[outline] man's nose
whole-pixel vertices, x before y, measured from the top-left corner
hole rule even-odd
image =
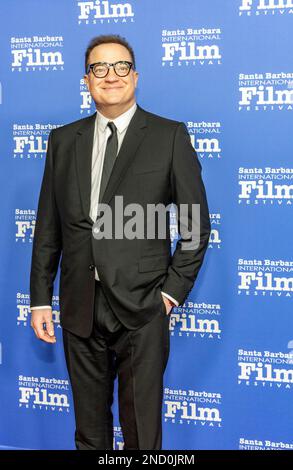
[[[109,66],[109,71],[106,77],[104,78],[108,81],[115,81],[119,79],[119,78],[116,74],[114,70],[114,68],[112,65],[110,68]]]

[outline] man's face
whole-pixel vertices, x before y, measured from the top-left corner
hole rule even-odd
[[[126,77],[119,77],[115,72],[111,66],[106,77],[102,78],[96,78],[91,70],[84,78],[91,96],[97,105],[105,106],[118,105],[130,105],[134,102],[135,90],[138,79],[138,72],[131,70]],[[113,63],[124,60],[132,62],[131,56],[127,48],[119,44],[111,43],[98,45],[90,52],[88,64],[99,62],[104,62]]]

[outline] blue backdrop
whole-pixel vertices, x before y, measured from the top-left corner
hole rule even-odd
[[[50,0],[0,0],[0,40],[1,74],[0,78],[1,204],[1,263],[0,267],[1,317],[1,393],[0,445],[5,448],[50,449],[72,449],[74,426],[72,398],[62,349],[57,278],[53,307],[57,344],[52,346],[37,340],[30,326],[29,275],[36,210],[50,129],[92,114],[95,109],[83,82],[84,51],[91,37],[103,33],[118,33],[127,38],[136,52],[139,81],[137,101],[143,108],[160,115],[185,122],[201,162],[211,215],[212,233],[203,268],[185,305],[173,310],[170,322],[171,352],[165,376],[163,449],[293,449],[292,430],[293,417],[292,402],[293,373],[292,266],[292,102],[293,82],[292,39],[293,2],[289,0],[122,0],[118,1]],[[115,449],[123,448],[123,438],[117,415],[117,388],[115,394]],[[170,228],[176,242],[174,225]]]

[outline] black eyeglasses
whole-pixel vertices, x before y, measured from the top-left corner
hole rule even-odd
[[[102,78],[106,77],[109,72],[110,67],[113,66],[115,73],[120,77],[124,77],[128,75],[133,65],[133,63],[128,61],[118,61],[114,63],[100,62],[95,63],[87,65],[87,75],[91,69],[96,78]]]

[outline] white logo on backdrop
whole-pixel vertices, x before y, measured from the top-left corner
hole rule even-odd
[[[239,95],[238,106],[239,111],[289,111],[293,109],[293,73],[289,72],[281,72],[277,73],[268,72],[264,73],[252,73],[248,74],[240,73],[238,80]]]
[[[16,295],[17,322],[17,326],[30,327],[30,298],[29,294],[26,294],[22,292],[17,292]],[[61,328],[60,323],[59,297],[58,295],[53,295],[52,300],[52,317],[54,324],[55,329]]]
[[[36,211],[32,209],[23,209],[15,208],[15,224],[16,226],[15,241],[19,243],[32,243],[34,234],[36,219]]]
[[[239,16],[247,16],[258,15],[256,16],[262,15],[267,16],[293,14],[293,0],[240,0],[239,12]]]
[[[134,14],[132,2],[127,1],[125,2],[118,2],[103,0],[104,1],[97,0],[93,1],[77,1],[78,11],[78,24],[110,24],[125,23],[134,22]]]
[[[289,443],[281,441],[273,441],[266,439],[251,439],[243,437],[242,436],[239,440],[239,450],[289,450],[293,450],[293,443]]]
[[[216,393],[204,391],[198,391],[183,389],[171,389],[165,386],[163,404],[164,408],[163,415],[166,423],[174,424],[197,425],[209,427],[222,427],[221,407],[222,397],[221,393]]]
[[[288,353],[267,351],[263,351],[239,349],[238,352],[238,385],[252,386],[257,387],[267,387],[279,389],[291,389],[293,382],[293,370],[290,361],[290,356]]]
[[[189,132],[192,144],[196,150],[197,154],[200,159],[207,158],[211,159],[214,158],[222,158],[221,150],[222,151],[220,142],[221,134],[221,122],[212,122],[204,121],[200,122],[188,121],[186,125]]]
[[[162,29],[162,47],[163,51],[162,62],[162,66],[172,66],[215,65],[221,64],[222,55],[220,50],[221,34],[222,32],[220,28],[205,28],[195,29],[191,28],[181,29],[175,30]]]
[[[265,205],[269,206],[276,205],[280,206],[283,205],[292,205],[293,193],[293,186],[292,182],[293,178],[293,168],[286,168],[282,167],[276,168],[271,167],[257,168],[250,168],[240,167],[238,172],[239,188],[238,202],[242,205]]]
[[[13,153],[13,158],[40,159],[44,158],[46,156],[48,137],[51,130],[59,127],[62,125],[54,124],[43,124],[39,123],[29,124],[21,124],[15,123],[12,127],[12,132],[14,144]]]
[[[89,115],[95,112],[94,105],[94,103],[91,96],[89,91],[88,90],[85,82],[83,78],[80,81],[80,114],[83,115]]]
[[[220,213],[211,213],[210,215],[211,231],[210,235],[208,248],[214,248],[221,249],[222,242],[221,233],[221,229],[222,217]]]
[[[18,379],[19,399],[19,407],[27,409],[36,409],[45,411],[60,412],[64,412],[68,413],[70,411],[69,394],[69,380],[52,377],[40,377],[19,375]]]
[[[205,302],[197,303],[190,301],[186,301],[183,306],[173,308],[170,317],[170,332],[171,336],[174,336],[188,338],[213,339],[221,339],[222,328],[221,327],[221,306],[218,304],[210,304]]]
[[[288,260],[274,260],[266,259],[262,260],[258,259],[238,259],[238,278],[239,282],[238,287],[238,295],[269,297],[292,297],[293,287],[293,277],[290,276],[293,271],[293,262]]]
[[[17,71],[21,72],[54,71],[64,71],[63,48],[63,36],[46,36],[42,37],[36,36],[31,37],[11,37],[11,46],[12,62],[11,66],[13,72]]]

